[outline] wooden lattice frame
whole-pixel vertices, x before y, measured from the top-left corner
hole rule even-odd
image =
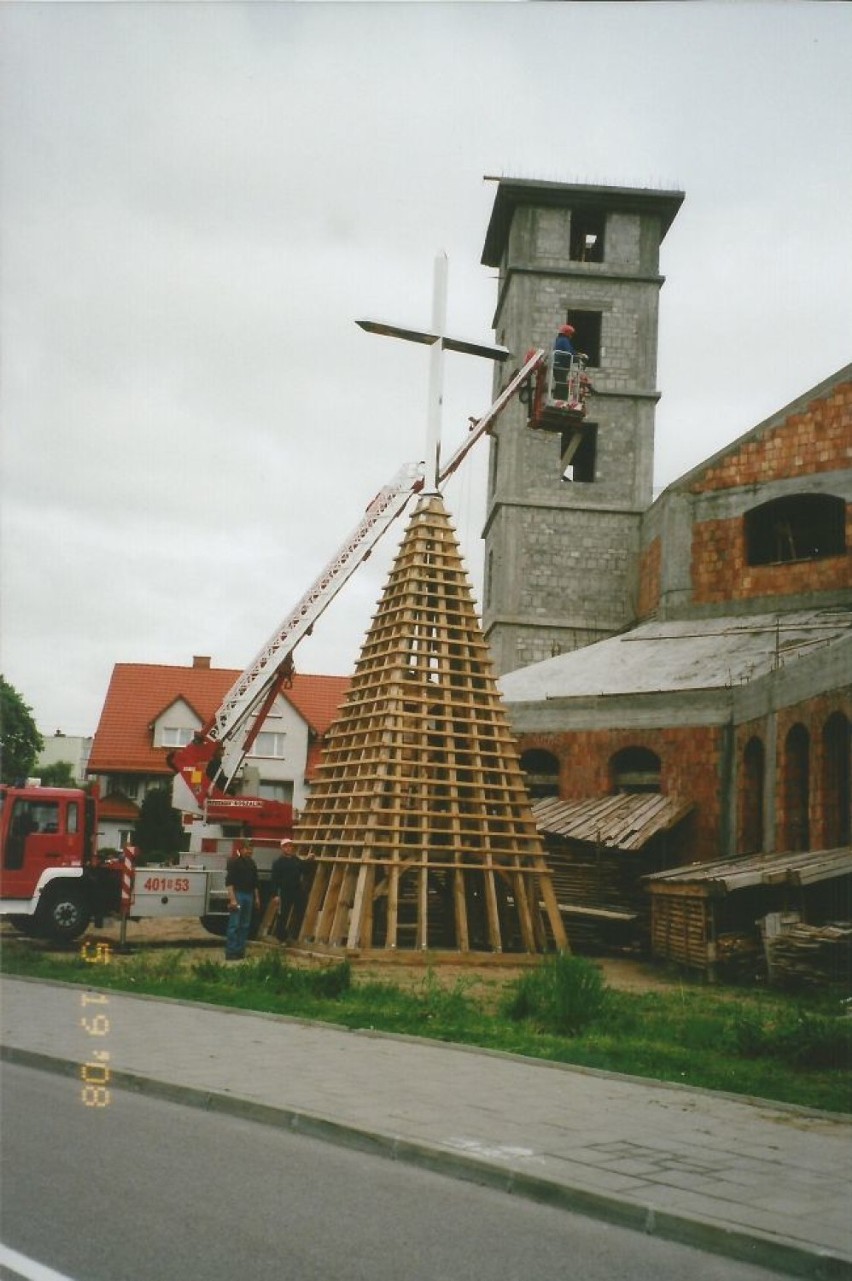
[[[422,497],[411,518],[357,664],[347,699],[324,745],[323,761],[294,835],[300,853],[316,858],[316,870],[300,933],[301,941],[365,951],[403,949],[482,953],[484,957],[568,948],[564,929],[507,718],[452,525],[439,496]]]

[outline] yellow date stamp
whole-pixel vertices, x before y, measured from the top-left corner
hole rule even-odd
[[[107,1044],[111,1023],[108,1012],[109,998],[105,993],[83,992],[80,997],[82,1013],[79,1024],[92,1040],[87,1046],[88,1052],[85,1061],[80,1064],[81,1090],[81,1100],[85,1106],[93,1108],[107,1108],[111,1101],[111,1093],[108,1087],[111,1079],[110,1052]],[[80,952],[81,959],[88,964],[105,965],[110,962],[111,948],[109,944],[86,941],[82,946]]]

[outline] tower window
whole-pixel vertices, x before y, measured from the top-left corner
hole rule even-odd
[[[828,495],[800,494],[771,500],[746,513],[744,522],[747,560],[750,565],[762,565],[840,555],[845,552],[845,501],[841,498]]]
[[[599,210],[578,211],[571,213],[571,225],[569,255],[572,261],[589,262],[602,262],[604,258],[604,242],[605,214]]]
[[[566,319],[575,329],[573,344],[576,350],[587,355],[589,366],[600,366],[601,333],[602,313],[598,311],[572,310],[567,313]]]
[[[597,444],[597,424],[585,423],[581,426],[563,431],[561,438],[561,480],[572,483],[593,483],[595,479]]]

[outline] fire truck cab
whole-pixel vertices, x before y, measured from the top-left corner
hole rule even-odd
[[[0,786],[0,913],[28,932],[64,941],[79,937],[92,918],[112,908],[120,886],[116,871],[100,864],[96,851],[97,833],[97,796],[78,789],[46,788],[31,784],[19,787]]]

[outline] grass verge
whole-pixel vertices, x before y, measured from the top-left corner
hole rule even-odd
[[[3,972],[317,1020],[349,1027],[413,1035],[822,1109],[842,1113],[852,1113],[852,1015],[836,993],[803,997],[752,989],[674,988],[670,991],[628,993],[608,988],[593,963],[582,957],[552,957],[506,985],[497,1006],[472,994],[470,981],[462,975],[450,986],[431,969],[412,988],[373,978],[359,980],[347,961],[310,968],[290,964],[284,952],[269,950],[236,965],[175,950],[118,958],[101,953],[113,963],[96,964],[85,950],[61,953],[43,951],[24,941],[4,940]]]

